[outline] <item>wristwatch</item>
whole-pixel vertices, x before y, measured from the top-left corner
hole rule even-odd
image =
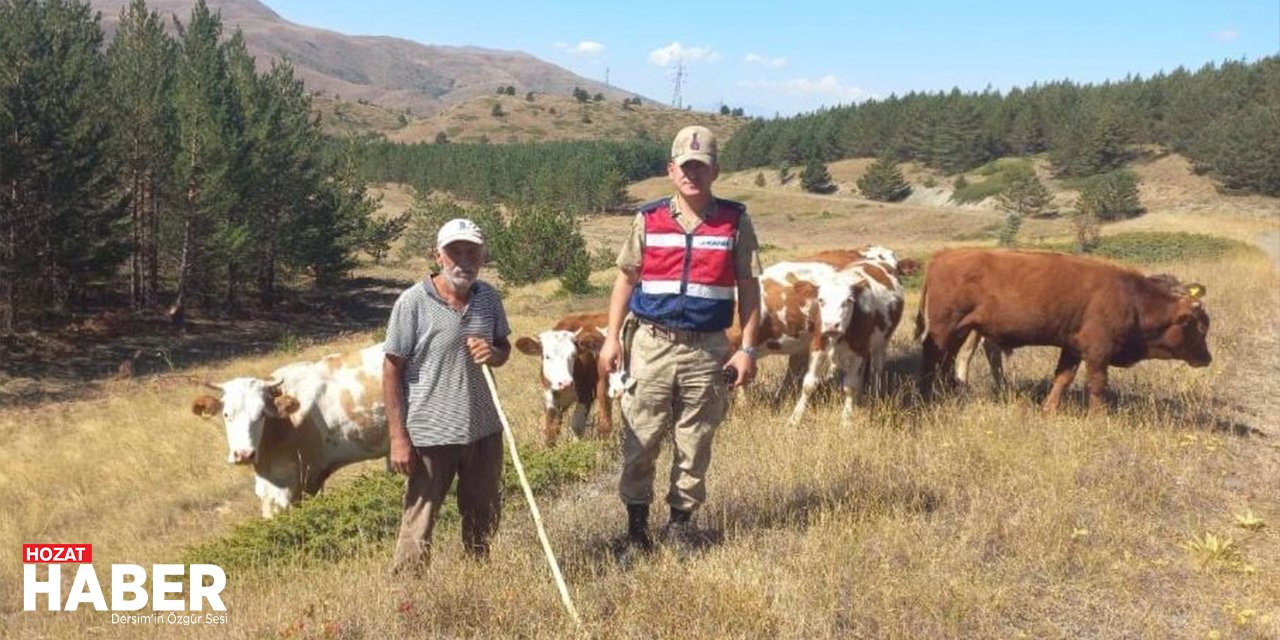
[[[758,356],[758,352],[756,347],[743,346],[738,350],[749,355],[752,359],[756,359]]]

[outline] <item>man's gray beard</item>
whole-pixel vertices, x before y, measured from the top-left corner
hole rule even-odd
[[[456,291],[465,291],[469,289],[476,279],[476,274],[461,275],[452,270],[450,271],[445,273],[445,277],[452,288]]]

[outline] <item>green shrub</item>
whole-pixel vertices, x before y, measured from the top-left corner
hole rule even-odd
[[[1183,232],[1126,232],[1113,235],[1099,237],[1092,241],[1086,252],[1092,255],[1134,264],[1154,264],[1216,259],[1238,252],[1250,252],[1257,251],[1251,245],[1231,239],[1203,234]],[[1054,243],[1043,247],[1050,250],[1070,252],[1076,248],[1074,244]]]
[[[292,354],[300,351],[304,348],[305,344],[304,340],[290,329],[286,329],[277,339],[273,349],[275,353],[288,354]]]
[[[1091,177],[1084,181],[1077,207],[1081,211],[1094,215],[1101,221],[1113,221],[1135,217],[1144,211],[1139,201],[1136,176],[1128,170],[1119,170]]]
[[[562,289],[569,294],[587,294],[592,292],[593,288],[589,281],[591,270],[589,257],[584,254],[578,254],[571,259],[569,263],[559,277]]]
[[[974,170],[973,172],[982,176],[990,176],[1011,171],[1018,171],[1024,168],[1030,168],[1030,164],[1026,159],[1020,158],[998,158],[989,162]]]
[[[965,204],[981,202],[987,198],[997,195],[1006,188],[1001,174],[996,174],[980,182],[970,183],[962,177],[956,179],[956,187],[950,199],[957,204]]]
[[[589,269],[584,260],[587,252],[585,240],[582,235],[578,218],[569,212],[548,206],[533,206],[513,213],[503,229],[491,243],[492,258],[497,262],[497,269],[504,280],[512,284],[525,284],[559,276],[575,269]]]
[[[182,555],[182,563],[214,563],[229,571],[325,561],[354,556],[395,537],[400,525],[405,481],[403,477],[384,473],[368,473],[358,477],[349,485],[324,492],[301,503],[298,507],[285,510],[272,519],[254,519],[239,524],[226,536],[188,547]],[[595,468],[600,448],[598,443],[580,441],[563,444],[553,449],[521,450],[521,457],[531,488],[536,492],[545,492],[558,486],[585,478]],[[435,536],[446,535],[459,521],[456,503],[452,492],[441,508]],[[508,454],[505,461],[503,491],[508,500],[523,503],[518,479]]]
[[[1102,237],[1092,251],[1093,255],[1139,264],[1176,262],[1211,259],[1215,259],[1236,251],[1253,249],[1248,245],[1235,240],[1203,234],[1183,232],[1127,232]]]
[[[285,510],[272,519],[255,519],[238,524],[227,536],[191,547],[183,555],[183,563],[212,563],[229,570],[350,557],[374,543],[393,537],[399,529],[405,480],[389,474],[375,473],[361,476],[348,486],[321,494],[305,501],[297,508]],[[442,522],[457,519],[455,507],[441,510]]]
[[[1006,247],[1012,247],[1017,245],[1017,236],[1023,221],[1023,215],[1018,213],[1010,213],[1006,219],[999,232],[997,241],[999,246]]]

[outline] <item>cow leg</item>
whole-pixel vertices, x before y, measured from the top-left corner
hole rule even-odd
[[[1093,415],[1103,413],[1106,407],[1105,395],[1108,379],[1108,370],[1107,359],[1092,359],[1087,360],[1087,385],[1089,393],[1089,413]]]
[[[608,392],[609,383],[608,376],[599,376],[597,383],[597,389],[595,398],[596,408],[596,436],[604,440],[610,434],[612,425],[612,401]]]
[[[784,397],[792,392],[792,389],[800,386],[809,366],[809,354],[793,354],[788,357],[788,363],[784,379],[778,390],[775,400],[780,401]]]
[[[956,358],[955,377],[961,386],[968,386],[969,373],[973,358],[977,351],[978,344],[981,338],[976,331],[972,331],[961,345]],[[986,345],[984,342],[984,349]]]
[[[809,359],[809,367],[804,377],[800,395],[787,425],[794,427],[798,425],[806,409],[809,396],[815,392],[820,384],[827,376],[827,372],[830,366],[830,358],[824,351],[812,353]]]
[[[928,401],[942,388],[953,390],[955,382],[954,373],[956,359],[957,343],[963,343],[963,338],[952,334],[952,328],[935,324],[930,327],[922,343],[922,359],[921,396]]]
[[[859,354],[850,352],[843,363],[845,367],[842,382],[844,401],[841,419],[841,425],[846,428],[851,426],[855,402],[860,399],[863,385],[864,359]]]
[[[261,498],[262,517],[269,519],[295,502],[294,496],[299,492],[280,486],[259,475],[255,478],[255,492]]]
[[[982,347],[988,362],[992,379],[993,388],[996,394],[1002,394],[1006,385],[1003,368],[1003,351],[1000,347],[989,340],[983,340]]]
[[[867,374],[867,383],[873,398],[879,398],[882,394],[885,384],[884,373],[884,367],[887,350],[887,345],[881,344],[873,349],[868,359]]]
[[[1060,404],[1062,395],[1069,387],[1073,381],[1081,359],[1079,355],[1069,349],[1062,348],[1056,368],[1052,388],[1042,407],[1047,412],[1053,412],[1057,410]]]
[[[589,412],[590,405],[579,401],[574,407],[570,425],[574,435],[580,439],[584,436]]]
[[[561,412],[555,408],[547,408],[544,415],[544,421],[543,432],[545,444],[550,447],[555,445],[560,430],[561,422]]]

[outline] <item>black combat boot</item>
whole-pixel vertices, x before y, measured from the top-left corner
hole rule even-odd
[[[653,543],[648,531],[649,505],[645,504],[627,504],[628,528],[627,540],[628,546],[635,548],[646,553],[652,551]]]
[[[679,556],[684,557],[691,553],[696,545],[695,534],[691,521],[692,511],[678,509],[673,506],[670,510],[670,518],[663,537],[664,544]]]

